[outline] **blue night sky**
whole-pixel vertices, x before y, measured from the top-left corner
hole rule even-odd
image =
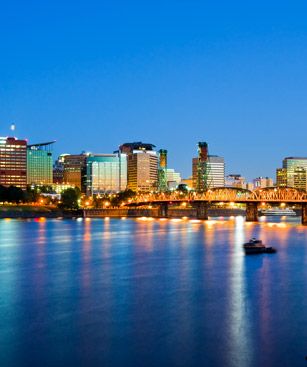
[[[292,155],[307,156],[307,102],[307,1],[202,1],[190,0],[120,1],[114,0],[62,1],[0,0],[0,135],[9,135],[9,126],[13,121],[16,125],[16,136],[29,139],[31,143],[56,140],[55,153],[77,153],[83,150],[99,153],[111,153],[120,143],[139,140],[152,143],[169,150],[169,166],[188,176],[191,172],[191,158],[196,155],[197,141],[208,141],[210,153],[225,156],[227,173],[240,173],[249,178],[260,176],[275,176],[275,168],[280,165],[283,157]]]

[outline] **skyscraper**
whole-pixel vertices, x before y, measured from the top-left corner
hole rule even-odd
[[[51,148],[54,141],[52,142],[37,144],[28,145],[27,150],[27,183],[37,185],[51,185],[53,182],[53,164],[52,153]]]
[[[276,173],[277,177],[276,176],[277,185],[279,186],[283,185],[288,187],[292,187],[307,190],[306,182],[307,162],[307,157],[286,157],[283,161],[283,169],[277,169]]]
[[[127,183],[127,158],[126,154],[90,154],[86,160],[86,189],[87,195],[91,195],[105,193],[110,193],[122,191],[126,189]]]
[[[287,170],[284,168],[277,168],[276,173],[276,186],[279,187],[286,187],[287,185]]]
[[[60,155],[56,161],[54,162],[53,169],[53,183],[56,184],[63,184],[64,182],[64,156],[66,155]]]
[[[0,185],[7,186],[13,185],[22,189],[26,189],[27,183],[27,141],[18,139],[13,137],[0,137]]]
[[[137,142],[130,143],[126,143],[122,144],[119,148],[119,152],[127,154],[127,188],[136,191],[149,191],[158,189],[158,156],[156,151],[154,151],[155,145],[147,143]],[[166,163],[166,154],[165,156],[165,165]]]
[[[158,157],[156,151],[134,150],[133,153],[128,154],[127,158],[128,162],[128,178],[127,187],[132,190],[137,191],[149,191],[157,189],[158,181]]]
[[[64,171],[63,175],[64,183],[77,187],[83,192],[86,190],[85,186],[86,176],[86,159],[89,154],[83,153],[75,155],[68,154],[63,156],[63,163]]]

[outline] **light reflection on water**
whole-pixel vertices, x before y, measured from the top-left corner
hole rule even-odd
[[[138,219],[112,219],[25,221],[0,221],[0,346],[0,366],[53,366],[57,365],[92,366],[200,366],[301,366],[306,353],[305,344],[307,333],[307,304],[305,295],[307,290],[307,229],[294,218],[280,222],[266,218],[259,223],[246,223],[242,216],[228,220],[212,218],[208,221],[182,219],[178,220]],[[245,257],[241,244],[252,237],[257,237],[278,249],[278,254]]]

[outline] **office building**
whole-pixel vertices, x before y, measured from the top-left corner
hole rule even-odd
[[[298,189],[306,190],[306,169],[302,167],[296,167],[293,172],[293,186]]]
[[[287,187],[287,170],[284,168],[278,168],[276,171],[276,186],[279,187]]]
[[[127,179],[127,187],[132,190],[137,191],[152,191],[158,189],[158,157],[156,152],[152,150],[134,150],[127,155],[128,166]]]
[[[18,139],[13,137],[0,137],[0,185],[7,186],[14,186],[18,187],[22,189],[26,189],[27,183],[27,141]]]
[[[85,187],[86,181],[86,159],[88,154],[84,153],[73,155],[71,154],[63,155],[63,165],[64,169],[63,176],[63,183],[79,188],[84,193],[86,189]]]
[[[208,155],[206,163],[206,174],[205,172],[206,179],[206,188],[221,187],[225,187],[225,163],[224,158],[214,155]],[[200,183],[199,176],[199,158],[193,158],[192,163],[193,188],[197,190],[200,186],[199,181]]]
[[[282,183],[284,186],[307,190],[306,181],[306,175],[307,167],[307,157],[286,157],[283,161],[283,165],[282,169],[277,169],[276,173],[276,177],[277,185],[281,186]],[[280,178],[281,174],[283,179]]]
[[[86,160],[86,189],[87,195],[92,195],[106,193],[112,193],[125,190],[127,186],[127,158],[126,154],[90,154]]]
[[[27,150],[27,184],[32,185],[51,185],[53,182],[53,167],[52,150],[52,146],[54,142],[45,143],[28,145]]]
[[[53,169],[53,183],[56,184],[64,184],[64,156],[68,155],[67,154],[63,154],[58,157],[58,159],[54,162]]]
[[[159,158],[158,154],[154,149],[155,145],[147,143],[137,142],[133,142],[131,143],[125,143],[120,146],[118,152],[127,155],[127,188],[136,191],[149,191],[158,190],[159,186],[158,178]],[[160,153],[161,161],[163,170],[166,170],[167,160],[167,151],[162,150],[162,154]]]

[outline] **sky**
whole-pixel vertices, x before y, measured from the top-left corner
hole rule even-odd
[[[202,140],[209,143],[209,153],[224,156],[226,164],[226,173],[238,173],[250,179],[260,176],[275,177],[275,170],[286,156],[307,156],[307,1],[269,1],[143,0],[31,1],[0,0],[0,136],[12,135],[9,128],[13,122],[16,126],[15,136],[26,138],[32,143],[56,140],[54,154],[88,151],[95,153],[112,153],[123,142],[143,141],[168,150],[169,167],[181,172],[184,177],[191,175],[191,158],[197,155],[197,143]]]

